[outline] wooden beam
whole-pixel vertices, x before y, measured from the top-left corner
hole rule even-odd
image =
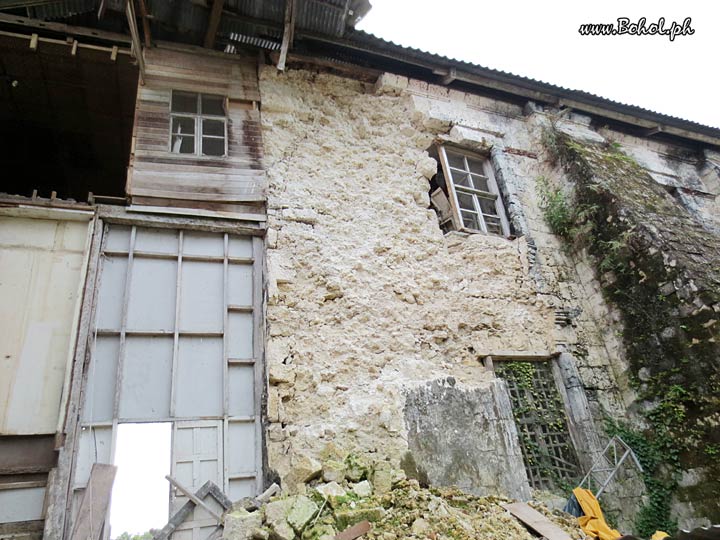
[[[222,14],[223,4],[224,6],[224,0],[214,0],[211,11],[204,42],[204,46],[211,49],[214,48],[217,33]]]
[[[87,486],[83,495],[74,529],[70,540],[99,540],[103,530],[110,500],[111,491],[117,468],[112,465],[95,463],[92,468]]]
[[[101,1],[98,7],[97,16],[98,20],[101,20],[104,16],[105,12],[107,8],[107,0],[101,0]]]
[[[194,503],[198,506],[202,508],[206,511],[221,524],[225,523],[223,517],[219,515],[202,500],[181,484],[170,475],[166,475],[165,478],[175,487],[179,490]]]
[[[501,505],[512,514],[516,518],[522,522],[528,527],[539,533],[539,535],[548,540],[571,540],[571,536],[543,515],[525,503],[520,502],[505,504]]]
[[[55,32],[74,37],[83,36],[117,43],[126,44],[131,43],[131,39],[127,36],[123,34],[88,28],[68,25],[61,23],[43,21],[36,19],[3,13],[0,13],[0,23],[4,23],[28,28]]]
[[[136,59],[137,59],[140,73],[140,81],[144,86],[145,74],[145,65],[142,48],[140,40],[134,8],[134,4],[133,0],[128,0],[126,4],[126,15],[131,35],[133,52]]]
[[[277,69],[284,72],[288,51],[292,44],[292,39],[294,32],[294,0],[286,0],[285,7],[284,28],[279,60],[278,59]]]
[[[148,12],[145,0],[138,0],[141,18],[142,18],[145,47],[148,48],[152,46],[151,32],[150,27]]]
[[[55,3],[58,1],[56,0],[0,0],[0,10],[5,10],[21,8],[25,8],[44,5]]]

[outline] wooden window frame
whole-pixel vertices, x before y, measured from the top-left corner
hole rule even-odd
[[[207,159],[223,158],[228,156],[228,140],[227,113],[229,104],[227,96],[179,90],[172,90],[169,106],[170,112],[170,132],[168,144],[168,151],[174,155],[179,156],[192,156]],[[192,136],[194,140],[194,152],[190,153],[185,153],[177,152],[173,150],[173,121],[176,118],[187,118],[193,120],[194,126],[194,133]],[[175,93],[196,95],[196,113],[177,112],[173,111],[173,96]],[[224,115],[218,115],[204,114],[202,110],[202,100],[203,96],[223,99]],[[223,140],[223,155],[207,155],[202,153],[202,148],[203,138],[207,138]],[[204,120],[222,121],[223,125],[223,135],[202,135],[202,125]]]
[[[470,233],[482,233],[495,236],[510,237],[510,228],[501,193],[498,187],[490,159],[486,156],[476,154],[457,148],[447,148],[443,145],[437,145],[438,153],[447,189],[450,202],[455,230]],[[448,152],[452,155],[462,157],[465,168],[462,172],[469,174],[478,174],[471,171],[467,159],[473,159],[482,163],[484,176],[487,181],[489,191],[480,190],[470,186],[456,186],[452,175],[453,171],[461,170],[450,166]],[[474,210],[481,228],[477,229],[465,226],[458,197],[458,192],[471,197],[473,202]],[[496,213],[500,222],[501,234],[488,231],[486,216],[483,212],[480,205],[480,199],[494,200]]]

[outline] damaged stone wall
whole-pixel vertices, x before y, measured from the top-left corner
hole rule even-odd
[[[552,308],[538,299],[529,273],[526,241],[478,235],[444,237],[428,201],[429,180],[436,172],[436,164],[426,153],[437,131],[414,124],[412,102],[401,96],[379,96],[359,82],[297,70],[278,75],[271,68],[261,72],[262,113],[269,188],[267,359],[270,383],[268,399],[268,465],[285,478],[302,456],[318,456],[330,440],[353,450],[383,454],[398,462],[408,449],[408,434],[404,419],[406,392],[452,376],[459,387],[490,393],[493,377],[478,360],[492,352],[510,350],[530,353],[552,350]]]
[[[720,475],[717,466],[720,406],[719,399],[717,313],[720,309],[720,236],[713,220],[704,219],[708,205],[694,204],[694,199],[713,202],[701,180],[709,165],[703,155],[695,156],[695,168],[689,167],[690,151],[678,152],[669,160],[667,152],[653,154],[626,141],[627,149],[618,142],[580,140],[560,130],[549,131],[545,144],[564,169],[574,191],[574,230],[584,229],[584,238],[573,244],[588,250],[598,269],[599,281],[606,299],[621,313],[630,387],[634,392],[630,415],[637,431],[619,427],[624,439],[644,441],[639,453],[644,466],[649,502],[643,509],[641,521],[649,532],[653,523],[664,519],[663,527],[673,527],[673,517],[679,518],[683,526],[690,526],[699,516],[716,522],[720,513],[716,499],[709,494],[717,492]]]
[[[487,355],[539,355],[563,352],[572,355],[598,432],[586,440],[607,439],[601,428],[604,417],[624,420],[634,394],[628,379],[621,313],[605,300],[591,258],[571,255],[544,221],[536,179],[557,172],[546,161],[541,139],[549,114],[531,106],[525,108],[388,74],[374,85],[301,69],[279,73],[268,67],[259,71],[268,191],[267,277],[268,467],[291,489],[331,442],[349,451],[387,456],[395,466],[412,462],[434,482],[455,481],[446,474],[452,455],[430,459],[431,450],[417,443],[452,416],[472,422],[466,411],[477,410],[482,418],[493,418],[489,405],[497,382],[480,361]],[[429,181],[438,166],[426,153],[434,141],[447,141],[491,156],[516,239],[442,232],[428,199]],[[517,478],[513,460],[476,460],[477,468],[469,467],[466,489],[478,493],[522,494],[528,481]],[[513,456],[514,450],[480,422],[468,430],[472,440],[486,433],[499,455]],[[565,121],[566,129],[602,139],[585,118],[575,116]],[[616,493],[616,509],[641,496],[636,485]],[[712,202],[707,197],[701,211],[712,213]],[[583,448],[589,458],[598,448]]]

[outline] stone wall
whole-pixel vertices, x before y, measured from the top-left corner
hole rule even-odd
[[[260,73],[265,164],[269,180],[267,254],[268,466],[291,485],[290,471],[307,459],[319,458],[330,443],[350,451],[389,457],[396,467],[409,454],[434,482],[452,481],[446,474],[451,455],[429,459],[430,451],[420,448],[411,419],[431,422],[418,403],[432,404],[440,419],[454,410],[477,410],[480,417],[490,418],[496,381],[480,360],[487,355],[538,355],[562,352],[572,354],[595,421],[595,441],[606,439],[598,424],[606,415],[623,420],[636,394],[629,383],[621,313],[604,299],[592,258],[581,252],[571,255],[544,222],[535,180],[559,173],[548,162],[540,140],[551,115],[537,108],[517,106],[385,73],[375,85],[301,69],[279,73],[267,66]],[[436,141],[447,141],[490,154],[517,239],[455,233],[444,236],[428,200],[429,181],[438,167],[426,152]],[[522,496],[512,460],[479,460],[468,489],[478,492],[495,490]],[[591,129],[590,119],[572,115],[559,123],[579,137],[603,140],[609,135]],[[484,429],[481,421],[468,432],[468,439],[486,434],[499,455],[513,455],[492,425]],[[698,211],[712,213],[714,198],[704,197]],[[682,183],[692,176],[682,164]],[[714,175],[709,164],[703,174]]]

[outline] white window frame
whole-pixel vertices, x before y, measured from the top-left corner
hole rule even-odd
[[[172,90],[169,106],[170,110],[170,117],[168,151],[177,156],[190,156],[206,158],[218,158],[227,157],[228,153],[228,143],[227,122],[228,100],[226,96],[211,94],[178,90]],[[173,132],[173,120],[176,118],[182,118],[191,119],[194,124],[194,153],[183,153],[179,152],[179,144],[177,152],[173,147],[173,139],[177,134]],[[173,97],[176,93],[181,94],[195,94],[197,99],[196,108],[197,113],[176,112],[172,110]],[[202,100],[203,96],[223,99],[224,115],[214,115],[202,113]],[[202,153],[202,144],[203,138],[222,139],[224,149],[222,155],[207,155]],[[223,125],[223,135],[202,135],[202,124],[204,120],[222,121]]]
[[[438,145],[438,153],[451,205],[454,225],[456,230],[471,233],[480,233],[506,237],[510,236],[510,228],[500,191],[497,184],[489,157],[472,153],[455,147],[448,149],[443,145]],[[474,208],[472,212],[476,214],[480,229],[465,226],[458,197],[458,192],[471,197]],[[454,171],[458,173],[472,174],[480,176],[486,180],[489,191],[480,190],[473,187],[456,185],[453,176]],[[494,200],[496,214],[499,219],[502,234],[488,231],[486,219],[491,214],[484,214],[480,204],[480,199]],[[448,158],[448,153],[463,158],[464,170],[451,167]],[[484,174],[480,175],[476,172],[470,170],[468,158],[481,162]]]

